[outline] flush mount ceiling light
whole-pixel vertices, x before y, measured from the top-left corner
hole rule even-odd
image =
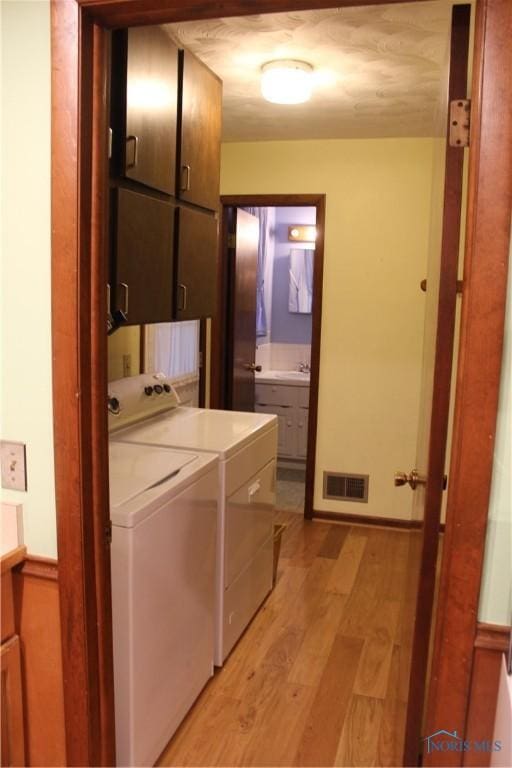
[[[297,104],[306,102],[311,98],[313,79],[313,67],[305,62],[293,60],[277,60],[269,62],[262,67],[261,86],[262,95],[269,102],[280,104]]]

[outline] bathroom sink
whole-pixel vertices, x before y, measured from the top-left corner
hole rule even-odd
[[[310,375],[308,372],[292,371],[279,371],[274,373],[274,377],[281,379],[292,379],[308,381],[310,380]]]

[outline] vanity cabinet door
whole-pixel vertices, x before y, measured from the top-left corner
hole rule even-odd
[[[21,669],[20,638],[15,635],[2,644],[0,649],[1,665],[1,750],[2,766],[25,766],[24,739],[23,699]]]
[[[115,253],[115,307],[125,313],[127,325],[173,321],[174,297],[173,248],[174,225],[176,208],[171,203],[119,187],[117,191],[117,211]]]
[[[178,213],[178,227],[176,320],[198,319],[212,316],[215,311],[217,277],[218,229],[218,221],[215,215],[187,208],[180,207]]]
[[[215,74],[190,52],[186,50],[180,51],[181,89],[180,97],[181,109],[181,147],[178,192],[179,198],[190,203],[212,210],[218,210],[219,204],[221,119],[222,121],[222,84]]]
[[[309,410],[300,406],[297,410],[298,417],[297,422],[297,456],[300,458],[307,458],[308,442],[308,424]]]
[[[277,453],[278,457],[294,457],[296,452],[296,432],[297,428],[296,411],[293,407],[285,406],[260,404],[256,403],[255,410],[257,412],[272,414],[276,415],[278,420],[278,438]]]
[[[176,153],[178,86],[178,49],[161,28],[155,26],[129,28],[127,34],[126,129],[125,136],[125,177],[149,187],[174,196],[176,183]]]

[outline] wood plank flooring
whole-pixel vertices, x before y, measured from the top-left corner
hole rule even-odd
[[[403,639],[407,634],[402,624],[406,586],[409,537],[408,531],[304,521],[302,516],[286,510],[277,514],[277,521],[286,523],[276,586],[222,668],[218,669],[157,763],[164,766],[400,766],[406,707],[404,675],[408,655]]]

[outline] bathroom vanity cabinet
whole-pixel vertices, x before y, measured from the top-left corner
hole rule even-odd
[[[115,31],[112,38],[111,105],[112,147],[110,169],[110,312],[124,326],[208,317],[214,313],[217,258],[222,82],[189,51],[179,49],[159,26]]]
[[[309,386],[295,384],[256,382],[255,391],[255,412],[276,414],[278,418],[278,458],[303,461],[307,458],[309,402]]]

